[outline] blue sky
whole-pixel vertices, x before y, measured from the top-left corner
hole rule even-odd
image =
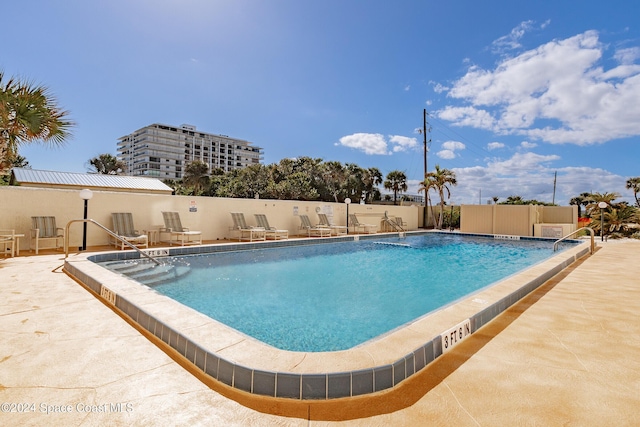
[[[451,190],[453,203],[486,203],[490,197],[518,196],[552,202],[554,176],[557,172],[556,203],[566,205],[570,198],[584,192],[619,192],[621,200],[633,201],[632,191],[624,189],[627,178],[640,176],[640,3],[629,1],[556,1],[517,2],[506,0],[458,1],[254,0],[27,0],[3,4],[3,38],[0,50],[0,70],[47,86],[76,123],[74,137],[65,147],[49,149],[33,145],[20,150],[35,169],[85,172],[87,160],[101,153],[116,154],[116,139],[152,123],[193,124],[200,130],[248,140],[264,148],[266,165],[287,157],[309,156],[378,168],[384,173],[402,169],[409,177],[410,193],[415,193],[423,174],[422,125],[425,107],[431,129],[428,162],[431,171],[436,163],[457,173],[458,185]]]

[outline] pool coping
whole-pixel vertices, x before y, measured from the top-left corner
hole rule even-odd
[[[129,319],[179,353],[203,374],[230,387],[257,395],[302,400],[333,399],[375,393],[393,388],[432,362],[479,329],[505,310],[590,251],[590,244],[585,242],[469,295],[439,310],[427,314],[399,328],[348,350],[315,353],[280,350],[256,340],[126,277],[106,269],[94,262],[140,258],[139,254],[133,251],[73,255],[65,260],[64,270],[108,304],[121,315]],[[330,242],[398,237],[398,232],[381,235],[362,235],[293,240],[206,245],[174,248],[151,249],[150,253],[166,253],[173,256],[224,251],[248,250],[257,248],[320,244]],[[476,234],[456,233],[460,235],[549,241],[553,243],[554,239]],[[427,233],[423,231],[405,233],[412,236]]]

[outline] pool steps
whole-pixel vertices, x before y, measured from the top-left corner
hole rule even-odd
[[[104,265],[111,270],[120,273],[140,282],[148,286],[156,285],[185,276],[190,272],[190,267],[186,266],[177,266],[168,264],[157,266],[150,263],[133,263],[129,261],[125,262],[120,261],[107,263]]]

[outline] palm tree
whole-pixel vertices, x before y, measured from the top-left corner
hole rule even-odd
[[[427,191],[432,188],[438,192],[440,199],[440,207],[439,218],[437,228],[442,229],[444,213],[445,198],[444,193],[447,192],[447,198],[450,198],[450,190],[449,186],[453,186],[457,185],[457,180],[453,171],[446,169],[441,169],[439,165],[436,165],[434,172],[429,172],[426,177],[423,184],[424,189]]]
[[[126,164],[125,162],[110,154],[106,153],[107,154],[101,154],[93,158],[88,161],[89,166],[88,169],[90,173],[104,174],[111,175],[118,175],[124,173],[126,170]]]
[[[433,205],[429,196],[429,191],[434,188],[434,182],[429,180],[425,179],[420,185],[418,192],[423,192],[424,190],[425,196],[425,210],[428,210],[429,204],[431,207],[431,219],[435,227],[436,222],[435,217],[434,208],[433,210]],[[425,221],[424,227],[427,228],[427,224],[428,222],[426,216]]]
[[[365,201],[369,203],[380,198],[380,192],[377,186],[383,183],[383,178],[382,174],[379,169],[374,167],[369,168],[364,170],[364,174],[363,179],[365,190]]]
[[[55,99],[49,92],[48,88],[12,78],[4,82],[4,73],[0,71],[0,173],[8,168],[12,160],[18,153],[18,149],[20,145],[38,142],[55,146],[64,144],[71,136],[70,129],[74,124],[68,117],[68,112],[59,107]]]
[[[638,219],[638,213],[637,209],[626,204],[621,204],[621,206],[614,208],[612,208],[610,212],[605,213],[605,219],[608,226],[609,232],[621,232],[630,229],[634,229],[637,227]]]
[[[397,197],[397,193],[407,191],[408,187],[407,182],[407,178],[404,172],[395,170],[388,173],[385,180],[383,184],[385,189],[393,191],[394,195],[394,205],[396,205]]]
[[[502,204],[513,205],[522,205],[526,204],[522,197],[518,195],[514,195],[516,196],[508,196],[505,202],[500,203]]]
[[[183,179],[183,183],[185,186],[192,187],[194,195],[200,195],[209,183],[209,178],[208,174],[209,168],[207,164],[199,160],[195,160],[186,165]]]
[[[613,200],[621,196],[617,193],[599,193],[595,192],[590,194],[589,202],[586,207],[587,215],[591,217],[595,214],[600,215],[600,211],[598,205],[600,202],[604,202],[611,206],[614,206]]]
[[[634,197],[636,201],[636,206],[640,208],[640,201],[638,197],[638,195],[640,192],[640,177],[632,177],[634,178],[629,178],[626,182],[626,188],[632,190],[634,194]]]

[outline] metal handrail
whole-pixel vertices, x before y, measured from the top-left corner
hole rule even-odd
[[[71,224],[77,222],[90,223],[94,224],[106,232],[117,240],[125,244],[135,250],[141,255],[151,260],[157,265],[163,265],[159,261],[150,255],[144,252],[126,240],[114,233],[106,227],[96,221],[92,219],[76,219],[68,222],[65,228],[64,246],[65,252],[65,260],[69,255],[69,229]]]
[[[594,253],[595,249],[594,230],[589,227],[583,227],[579,229],[572,232],[558,240],[554,243],[553,250],[555,252],[559,243],[573,235],[583,230],[588,230],[590,234],[591,239],[591,243],[590,252],[592,255]]]
[[[395,221],[391,219],[388,215],[387,211],[386,210],[383,217],[383,221],[388,224],[396,231],[405,232],[404,228],[399,224]]]

